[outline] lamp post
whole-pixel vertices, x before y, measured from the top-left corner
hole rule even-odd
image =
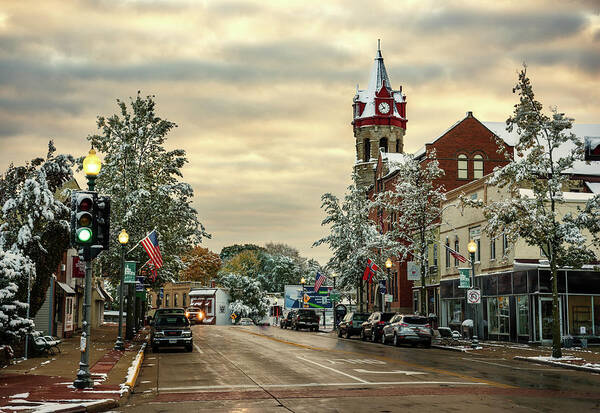
[[[115,350],[124,350],[124,344],[122,338],[122,331],[123,309],[124,280],[124,270],[125,250],[129,240],[129,236],[125,229],[121,229],[123,230],[119,233],[118,240],[121,245],[121,268],[120,275],[119,298],[119,312],[118,331],[118,335],[117,340],[114,347]]]
[[[385,291],[389,294],[390,286],[391,285],[390,280],[390,271],[393,264],[390,258],[388,258],[385,263],[385,264],[387,271],[387,281],[386,290],[388,290],[389,291]],[[391,302],[389,306],[390,308],[387,308],[388,306],[386,302],[386,308],[388,311],[390,310],[391,306]],[[385,298],[385,297],[386,296],[382,297]]]
[[[470,253],[471,265],[471,276],[472,274],[471,283],[471,288],[474,289],[475,287],[475,254],[477,250],[477,244],[474,240],[470,240],[467,246],[468,252]],[[472,304],[473,316],[473,336],[471,345],[474,349],[478,347],[478,321],[477,323],[478,317],[477,304]]]
[[[93,381],[91,378],[89,368],[89,349],[91,344],[90,329],[91,318],[92,284],[92,267],[91,258],[88,253],[82,255],[87,256],[85,263],[85,286],[83,310],[83,314],[82,333],[80,341],[80,347],[81,355],[77,377],[73,383],[74,387],[81,389],[89,387],[93,387]],[[83,169],[88,181],[88,191],[94,191],[95,187],[95,181],[101,169],[101,163],[93,147],[83,161]],[[88,249],[91,247],[82,247]]]
[[[332,303],[333,313],[334,329],[337,329],[337,319],[336,304],[334,299]],[[333,280],[333,286],[334,298],[335,298],[337,293],[336,288],[336,283],[337,273],[333,272],[331,276]]]
[[[300,282],[302,286],[302,297],[303,307],[307,306],[306,305],[306,303],[304,303],[305,287],[306,280],[303,276],[300,281]]]

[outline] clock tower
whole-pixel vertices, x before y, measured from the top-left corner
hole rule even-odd
[[[391,153],[403,153],[403,140],[406,128],[406,97],[402,92],[402,86],[397,90],[392,89],[386,70],[378,41],[378,48],[372,69],[367,90],[357,90],[356,94],[353,99],[353,126],[356,148],[356,160],[354,169],[359,177],[359,184],[367,186],[374,184],[374,178],[379,150]]]

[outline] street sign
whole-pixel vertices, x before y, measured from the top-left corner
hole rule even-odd
[[[304,303],[308,303],[310,300],[310,296],[308,294],[304,294],[303,299]]]
[[[231,314],[231,319],[234,320],[237,318],[237,315],[234,313]]]
[[[459,280],[459,284],[458,288],[471,288],[470,275],[470,269],[468,268],[459,268],[459,275],[460,279]]]
[[[338,293],[331,293],[330,296],[330,300],[333,301],[337,302],[340,301],[341,295]]]
[[[467,300],[469,304],[480,304],[481,300],[481,294],[480,290],[476,289],[470,289],[468,290],[467,291]]]
[[[420,280],[420,266],[415,263],[415,262],[411,261],[407,263],[407,280],[417,281]]]
[[[295,308],[332,309],[333,307],[333,301],[330,296],[330,293],[333,287],[327,287],[321,286],[316,293],[313,288],[303,290],[302,285],[285,285],[284,294],[284,308],[287,310]],[[310,298],[306,304],[307,308],[304,301],[306,295]]]
[[[393,302],[393,295],[391,294],[386,294],[385,297],[385,302],[389,303]]]
[[[136,262],[134,261],[125,261],[124,264],[124,283],[130,283],[135,284],[136,282]]]
[[[138,292],[145,291],[144,284],[144,276],[136,276],[136,292]]]

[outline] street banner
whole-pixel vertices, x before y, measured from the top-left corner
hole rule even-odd
[[[458,289],[459,288],[471,288],[470,272],[470,268],[459,268],[459,276],[460,276]]]
[[[417,281],[420,280],[420,266],[414,262],[413,261],[409,261],[408,263],[407,261],[407,280]]]
[[[144,284],[144,276],[137,276],[136,279],[136,292],[143,291],[145,291]]]
[[[85,276],[85,261],[80,260],[78,256],[73,256],[72,263],[72,278],[84,278]]]
[[[379,280],[379,293],[382,294],[386,294],[387,290],[386,285],[386,280]]]
[[[136,262],[134,261],[125,261],[124,264],[124,283],[128,283],[135,284],[136,282]]]

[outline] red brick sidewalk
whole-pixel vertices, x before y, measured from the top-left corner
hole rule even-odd
[[[126,351],[117,351],[112,349],[116,335],[116,326],[106,325],[92,331],[92,346],[90,356],[91,372],[95,387],[91,389],[74,389],[73,382],[76,377],[80,355],[78,336],[65,340],[61,345],[61,352],[57,354],[32,358],[16,363],[3,370],[0,376],[0,411],[10,412],[45,409],[49,411],[58,411],[65,409],[76,411],[107,409],[118,406],[119,398],[128,391],[120,384],[125,382],[127,371],[145,337],[143,332],[131,343],[126,343]]]

